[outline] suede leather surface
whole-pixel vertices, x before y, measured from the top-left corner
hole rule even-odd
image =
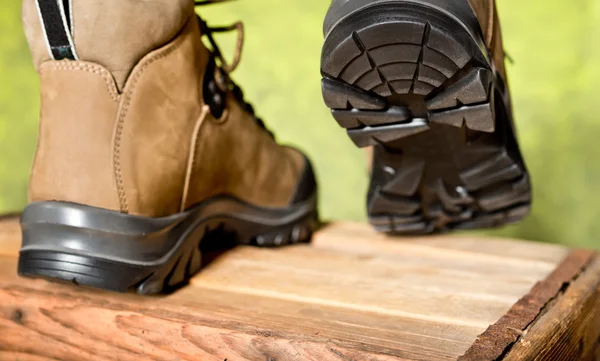
[[[93,62],[103,66],[111,72],[120,90],[136,63],[150,51],[171,41],[180,30],[193,10],[193,2],[189,0],[154,0],[150,1],[132,0],[104,0],[100,1],[84,0],[73,0],[73,38],[76,50],[81,60]],[[22,17],[25,31],[36,68],[50,58],[43,36],[43,32],[36,8],[35,0],[23,0]]]
[[[300,152],[277,144],[264,129],[260,128],[250,114],[243,111],[233,95],[228,94],[226,115],[221,119],[214,119],[203,102],[203,77],[210,54],[202,42],[195,17],[190,16],[186,24],[172,42],[145,55],[132,71],[120,93],[108,69],[98,64],[82,61],[46,61],[39,66],[42,82],[42,96],[41,131],[30,186],[30,198],[35,201],[52,200],[67,201],[150,217],[171,215],[216,195],[230,195],[260,207],[287,207],[294,195],[306,161]]]
[[[215,194],[228,194],[253,204],[260,204],[267,207],[286,207],[292,199],[294,191],[305,165],[305,158],[301,153],[293,149],[279,146],[265,131],[261,130],[249,114],[243,112],[233,96],[227,98],[228,112],[220,122],[210,114],[201,126],[192,169],[192,180],[190,184],[190,195],[186,200],[187,207]]]
[[[67,61],[53,61],[44,63],[40,66],[41,106],[39,140],[30,180],[29,195],[31,201],[53,200],[80,203],[113,210],[120,210],[117,189],[112,172],[112,140],[118,105],[120,99],[110,73],[105,69],[92,63]]]
[[[498,16],[495,0],[469,0],[470,3],[479,21],[486,45],[490,51],[496,68],[506,81],[505,62],[505,56],[502,41],[501,28]]]
[[[178,212],[180,207],[190,146],[190,139],[196,120],[200,116],[202,107],[202,75],[208,59],[208,52],[202,45],[196,22],[191,17],[182,33],[171,43],[146,55],[134,69],[125,86],[115,131],[113,157],[115,177],[119,190],[122,212],[152,216],[163,216]]]

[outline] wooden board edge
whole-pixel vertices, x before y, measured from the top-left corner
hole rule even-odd
[[[537,283],[531,290],[509,309],[510,310],[494,324],[490,326],[482,333],[465,353],[457,361],[493,361],[501,359],[520,338],[531,324],[535,322],[545,309],[568,285],[575,285],[575,281],[579,279],[590,264],[597,259],[595,252],[586,250],[574,250],[564,259],[546,279]]]
[[[552,361],[565,361],[578,360],[589,361],[598,360],[600,356],[598,345],[600,340],[600,257],[595,257],[577,279],[566,288],[556,299],[524,333],[516,343],[507,351],[503,361],[529,360]]]

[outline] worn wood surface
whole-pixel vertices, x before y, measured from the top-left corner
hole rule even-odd
[[[528,294],[524,295],[519,301],[512,306],[510,310],[478,337],[474,343],[458,361],[492,361],[501,359],[520,338],[525,335],[529,326],[533,324],[540,315],[549,309],[560,295],[561,291],[577,280],[596,257],[595,251],[576,250],[571,252],[546,279],[537,283]],[[551,357],[552,361],[557,360]],[[570,360],[574,358],[566,358]]]
[[[373,233],[367,225],[347,223],[330,225],[318,233],[312,245],[302,245],[275,250],[240,247],[222,254],[213,261],[184,288],[171,295],[156,297],[117,294],[36,280],[22,280],[15,273],[19,238],[16,220],[0,221],[0,360],[199,360],[304,361],[353,360],[357,361],[410,360],[455,360],[466,352],[480,334],[497,321],[538,282],[545,279],[565,258],[570,251],[560,246],[464,236],[391,239]]]
[[[600,259],[596,258],[577,279],[556,298],[551,306],[527,329],[525,334],[514,346],[505,358],[506,361],[532,360],[594,360],[600,355],[596,355],[596,351],[600,337]]]

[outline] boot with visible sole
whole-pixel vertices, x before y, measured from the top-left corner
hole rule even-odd
[[[378,231],[394,234],[413,234],[497,226],[518,221],[528,213],[531,201],[530,182],[516,139],[504,69],[504,58],[497,16],[492,2],[480,0],[336,0],[332,4],[325,20],[324,30],[325,34],[321,63],[323,97],[333,116],[358,147],[374,146],[371,182],[367,200],[369,220]]]
[[[297,150],[277,144],[228,75],[236,66],[225,62],[211,34],[216,31],[243,29],[240,23],[228,28],[211,28],[195,14],[192,0],[158,0],[150,2],[137,0],[71,1],[23,0],[24,27],[41,82],[41,113],[39,141],[30,181],[29,193],[31,201],[22,214],[23,241],[18,268],[20,275],[47,278],[118,291],[132,290],[142,294],[158,293],[183,283],[201,268],[201,246],[209,243],[213,245],[233,238],[237,243],[269,247],[308,241],[317,224],[316,185],[310,161]],[[202,35],[211,43],[211,51],[203,44]]]

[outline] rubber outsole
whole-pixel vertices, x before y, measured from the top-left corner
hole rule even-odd
[[[374,146],[374,159],[368,199],[368,212],[370,221],[378,231],[395,234],[431,233],[455,229],[493,227],[518,221],[529,212],[531,197],[529,178],[516,141],[504,81],[494,70],[480,39],[475,38],[457,19],[423,2],[391,1],[363,8],[338,22],[326,38],[323,48],[321,65],[323,98],[338,123],[358,147]]]
[[[132,216],[86,206],[59,202],[48,202],[34,203],[28,206],[22,216],[23,240],[18,266],[19,275],[30,277],[36,277],[121,292],[133,291],[139,294],[154,294],[172,291],[185,283],[202,268],[202,251],[226,248],[239,244],[267,247],[274,247],[310,241],[313,232],[319,224],[315,197],[283,210],[260,209],[231,198],[221,198],[209,201],[183,213],[163,218],[151,218]]]

